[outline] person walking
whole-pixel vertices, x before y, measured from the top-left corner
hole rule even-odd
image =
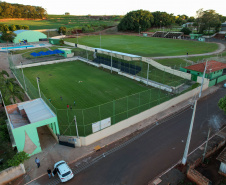
[[[63,100],[62,96],[60,96],[61,102]]]
[[[67,103],[67,109],[69,109],[69,105]]]
[[[36,163],[38,168],[40,167],[40,161],[36,156],[35,163]]]
[[[74,107],[76,103],[74,99]]]
[[[47,172],[50,180],[51,176],[51,171],[49,167],[47,170]]]

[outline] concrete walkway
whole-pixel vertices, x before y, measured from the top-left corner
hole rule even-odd
[[[192,57],[201,56],[205,56],[217,54],[223,52],[225,49],[225,45],[220,43],[216,43],[220,46],[219,47],[216,51],[208,53],[198,54],[187,55],[189,56],[185,55],[173,56],[171,56],[154,57],[148,57],[146,58],[155,59],[162,59],[177,58],[183,58]]]

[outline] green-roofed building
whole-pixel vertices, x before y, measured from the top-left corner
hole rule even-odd
[[[42,33],[37,31],[27,30],[18,30],[13,32],[17,35],[16,36],[13,41],[14,43],[27,42],[32,42],[47,41],[47,37],[46,35]]]

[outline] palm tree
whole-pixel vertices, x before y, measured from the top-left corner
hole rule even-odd
[[[9,74],[4,70],[3,69],[0,73],[0,89],[3,95],[4,99],[7,103],[7,104],[11,102],[11,103],[15,103],[17,102],[16,99],[17,98],[22,101],[23,101],[23,95],[24,91],[23,90],[19,85],[14,78],[9,78]]]

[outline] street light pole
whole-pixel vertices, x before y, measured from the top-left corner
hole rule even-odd
[[[202,82],[199,95],[198,97],[195,101],[193,111],[191,122],[188,135],[185,149],[182,161],[183,166],[184,165],[186,164],[188,152],[191,138],[192,132],[194,121],[196,109],[197,103],[198,98],[202,97],[201,96],[202,89],[204,81],[206,71],[207,67],[207,62],[209,61],[206,61],[206,63],[202,79]]]
[[[41,94],[39,84],[39,77],[36,77],[38,86],[39,94],[39,95],[41,99]]]

